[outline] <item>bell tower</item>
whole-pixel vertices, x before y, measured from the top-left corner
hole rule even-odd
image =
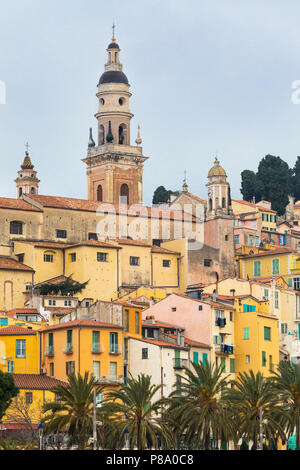
[[[16,180],[17,198],[21,198],[22,194],[38,194],[39,182],[40,182],[37,177],[37,173],[34,169],[34,165],[32,164],[31,159],[28,152],[28,143],[27,145],[27,149],[24,160],[23,164],[21,166],[21,170],[18,171],[18,176]]]
[[[211,219],[217,217],[227,216],[231,215],[231,211],[230,204],[231,206],[230,195],[230,188],[229,184],[227,180],[227,175],[224,169],[220,165],[219,159],[215,158],[214,166],[210,170],[208,174],[207,192],[208,194],[207,212],[206,215],[207,219]]]
[[[98,123],[97,146],[94,141],[91,129],[89,141],[87,158],[83,160],[87,166],[88,188],[88,200],[108,202],[114,204],[125,203],[129,204],[142,203],[142,187],[143,165],[147,158],[143,156],[140,134],[140,128],[138,132],[137,145],[132,147],[130,139],[130,125],[133,115],[130,111],[130,87],[127,77],[123,71],[123,67],[120,61],[120,49],[114,36],[114,26],[112,41],[107,48],[108,58],[104,72],[99,79],[97,96],[99,103],[98,111],[95,116]]]

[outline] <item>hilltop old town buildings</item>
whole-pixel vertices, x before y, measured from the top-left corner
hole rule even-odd
[[[250,202],[231,199],[227,173],[217,158],[207,170],[206,200],[190,193],[186,180],[181,191],[167,203],[152,207],[143,206],[144,163],[152,164],[143,153],[140,128],[134,144],[131,132],[130,85],[120,60],[120,49],[114,37],[107,49],[108,59],[98,84],[97,131],[95,141],[91,128],[86,158],[84,162],[88,184],[87,200],[39,194],[42,186],[28,151],[16,178],[16,199],[0,197],[0,370],[13,374],[25,403],[30,406],[34,425],[38,425],[41,405],[52,395],[51,390],[55,384],[66,382],[70,373],[89,371],[106,390],[119,387],[130,373],[135,377],[143,372],[151,375],[154,383],[161,386],[160,395],[168,395],[184,373],[184,367],[192,368],[194,362],[211,361],[223,367],[223,373],[233,378],[239,372],[249,370],[262,371],[267,377],[283,358],[296,363],[300,361],[300,204],[291,199],[284,217],[278,217],[268,201]],[[8,431],[23,427],[22,420],[9,409],[2,423]],[[97,400],[105,400],[105,392]]]

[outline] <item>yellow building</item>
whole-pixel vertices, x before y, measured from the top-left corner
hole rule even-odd
[[[234,215],[237,215],[250,213],[255,216],[255,227],[259,230],[275,232],[277,231],[277,215],[276,211],[271,209],[271,203],[267,201],[261,201],[256,204],[251,202],[240,200],[232,200],[232,208]]]
[[[158,288],[166,288],[169,292],[173,291],[184,292],[187,284],[187,266],[182,260],[187,254],[177,251],[173,246],[184,249],[185,243],[175,242],[169,247],[169,241],[159,247],[140,241],[118,239],[107,242],[92,240],[86,242],[74,244],[56,243],[49,242],[15,241],[14,246],[14,256],[31,266],[36,272],[34,279],[36,285],[53,278],[64,276],[71,276],[80,283],[88,282],[87,286],[78,296],[79,300],[86,298],[97,300],[104,300],[108,301],[118,298],[123,289],[135,289],[141,285]]]
[[[116,386],[123,382],[123,327],[118,325],[112,324],[86,319],[80,319],[61,323],[47,327],[41,332],[42,363],[41,365],[43,372],[52,377],[66,381],[69,374],[73,372],[83,374],[87,371],[95,376],[98,383],[111,386]]]
[[[0,310],[10,310],[13,308],[24,307],[24,293],[29,285],[31,287],[33,280],[34,270],[30,267],[19,262],[13,258],[5,256],[0,256]]]
[[[270,314],[270,301],[259,301],[251,296],[245,296],[235,299],[235,319],[234,324],[236,349],[235,353],[236,365],[236,373],[252,370],[255,372],[261,371],[266,377],[272,375],[270,370],[275,370],[279,363],[279,333],[278,328],[279,326],[278,317]]]
[[[33,329],[13,325],[6,327],[0,328],[0,371],[20,374],[35,374],[40,372],[39,363],[39,333]]]
[[[245,256],[241,256],[239,261],[240,265],[240,277],[244,279],[250,279],[269,278],[273,276],[283,276],[283,278],[287,278],[291,275],[292,271],[296,266],[298,255],[292,248],[283,247],[277,249],[265,251],[266,252]]]

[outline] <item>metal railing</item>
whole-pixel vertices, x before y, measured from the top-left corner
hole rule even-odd
[[[183,368],[188,366],[188,359],[176,358],[174,358],[173,361],[173,365],[174,369],[183,369]]]
[[[230,354],[234,354],[234,347],[233,345],[229,345],[224,343],[220,344],[218,344],[214,345],[215,351],[217,353]]]
[[[101,343],[93,343],[92,346],[92,353],[96,354],[103,353],[104,351],[104,345]]]
[[[64,345],[63,348],[63,352],[67,354],[69,354],[73,353],[73,345],[72,343],[68,343]]]
[[[54,347],[53,345],[49,345],[45,347],[45,356],[54,356]]]
[[[110,344],[109,353],[112,354],[121,354],[122,352],[122,346],[118,344]]]

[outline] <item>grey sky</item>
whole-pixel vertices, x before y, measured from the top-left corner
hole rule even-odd
[[[111,22],[117,23],[116,36],[121,49],[121,61],[132,88],[131,110],[136,115],[132,122],[132,143],[136,137],[137,124],[141,125],[144,153],[151,159],[145,164],[144,183],[144,200],[148,205],[158,184],[174,190],[181,188],[185,168],[190,191],[205,198],[207,173],[217,153],[227,172],[234,197],[240,197],[240,172],[246,168],[256,170],[259,159],[268,153],[282,156],[292,167],[300,150],[300,106],[291,103],[291,83],[300,78],[300,2],[296,0],[147,0],[9,0],[0,0],[0,79],[7,84],[7,105],[0,105],[0,143],[1,177],[0,196],[15,197],[15,177],[24,157],[26,140],[31,144],[30,153],[41,180],[40,193],[45,194],[85,198],[87,193],[85,167],[81,160],[86,154],[89,126],[96,130],[94,114],[97,109],[96,87],[106,61],[106,49],[111,37]]]

